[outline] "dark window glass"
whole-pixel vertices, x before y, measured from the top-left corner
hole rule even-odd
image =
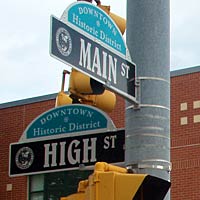
[[[60,200],[60,197],[64,197],[77,192],[77,189],[79,181],[83,180],[88,179],[88,176],[93,172],[91,171],[83,171],[76,170],[72,171],[68,171],[53,173],[44,174],[38,175],[34,175],[29,177],[29,200]]]

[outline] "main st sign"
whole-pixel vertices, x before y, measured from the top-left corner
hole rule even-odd
[[[100,82],[113,91],[124,97],[128,100],[134,102],[136,101],[135,96],[135,64],[130,61],[127,56],[122,48],[124,44],[116,44],[118,40],[109,38],[109,32],[105,33],[106,29],[105,31],[99,30],[99,32],[95,29],[94,35],[89,34],[85,32],[81,28],[74,25],[77,20],[77,16],[73,17],[75,18],[74,24],[72,24],[73,20],[72,18],[71,23],[67,23],[66,20],[59,20],[52,16],[51,19],[51,41],[50,54],[54,57],[74,68],[88,75],[94,79]],[[101,12],[110,20],[111,20],[107,14],[102,12],[98,7],[85,3],[76,3],[74,7],[78,6],[81,11],[80,6],[85,6],[84,8],[88,6],[93,7],[89,9],[92,9],[96,11]],[[106,33],[107,41],[111,40],[110,45],[103,42]],[[83,26],[83,27],[87,30],[87,25]],[[98,19],[96,23],[101,23]],[[110,46],[113,46],[117,48],[111,48]],[[99,25],[100,30],[102,26]],[[117,26],[115,30],[118,30]],[[120,50],[123,50],[121,53]],[[88,25],[88,29],[90,28]],[[106,31],[110,31],[109,29]]]

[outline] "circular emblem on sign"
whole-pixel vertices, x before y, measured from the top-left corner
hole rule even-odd
[[[56,33],[56,41],[57,47],[60,53],[64,56],[69,56],[72,50],[72,42],[71,37],[68,31],[65,29],[61,27],[61,28],[58,29]]]
[[[15,160],[17,167],[21,169],[27,169],[32,165],[34,158],[34,154],[31,148],[27,147],[21,147],[23,148],[19,149],[17,153],[16,152]]]

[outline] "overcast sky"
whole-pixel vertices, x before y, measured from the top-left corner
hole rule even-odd
[[[61,85],[62,73],[63,69],[70,69],[65,65],[51,57],[49,54],[50,17],[51,13],[52,14],[59,18],[67,6],[76,1],[70,0],[42,0],[44,1],[36,0],[32,1],[22,0],[7,0],[1,2],[0,23],[1,30],[0,35],[0,84],[1,90],[0,99],[0,103],[2,103],[54,93],[59,92]],[[171,70],[173,70],[200,65],[200,38],[199,34],[200,20],[200,0],[171,0]],[[121,16],[126,17],[126,0],[121,1],[111,0],[102,0],[102,4],[111,5],[111,11],[120,15]],[[67,84],[65,89],[67,90]]]

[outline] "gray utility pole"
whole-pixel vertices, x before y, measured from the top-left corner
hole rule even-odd
[[[127,0],[127,25],[126,40],[130,55],[133,61],[137,66],[137,81],[139,86],[138,91],[138,99],[140,103],[137,109],[129,102],[126,103],[126,140],[125,161],[127,166],[129,166],[138,173],[147,173],[151,175],[159,177],[166,180],[170,180],[170,172],[171,168],[170,157],[170,67],[170,15],[169,0]],[[168,194],[165,199],[170,199],[170,195]]]

